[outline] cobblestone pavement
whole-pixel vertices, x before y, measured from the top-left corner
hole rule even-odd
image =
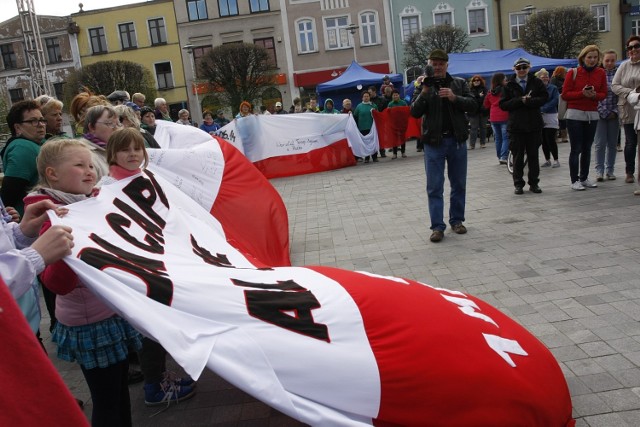
[[[620,152],[616,164],[617,180],[600,183],[598,188],[579,192],[571,190],[567,160],[570,144],[559,144],[561,167],[541,169],[541,194],[514,195],[512,180],[505,167],[499,165],[491,142],[486,149],[469,150],[466,222],[468,234],[458,236],[447,229],[443,242],[431,244],[422,155],[416,152],[414,143],[407,143],[408,158],[392,160],[390,156],[375,164],[363,164],[331,172],[271,180],[284,199],[289,213],[292,265],[324,265],[417,279],[429,284],[467,292],[489,302],[522,324],[549,347],[561,365],[571,391],[578,427],[640,426],[640,202],[640,197],[631,195],[637,184],[624,184],[624,159]],[[192,399],[161,412],[144,406],[141,385],[130,386],[134,426],[302,426],[232,386],[209,371],[198,381],[198,394]],[[56,360],[55,351],[45,332],[45,340],[52,359],[74,394],[86,402],[85,413],[90,417],[91,401],[78,366]]]

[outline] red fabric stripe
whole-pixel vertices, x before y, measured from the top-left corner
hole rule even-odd
[[[373,110],[373,115],[378,135],[380,148],[388,149],[394,147],[402,145],[406,140],[406,134],[410,115],[408,106],[387,108],[381,112]]]
[[[347,142],[346,137],[328,146],[300,154],[274,157],[255,162],[254,166],[263,173],[266,178],[273,178],[302,175],[336,169],[355,165],[356,163],[353,153]]]
[[[354,272],[325,267],[311,267],[316,271],[329,277],[341,284],[349,293],[360,309],[366,331],[379,368],[381,387],[381,402],[378,416],[374,421],[375,426],[431,426],[462,427],[477,426],[510,427],[517,425],[533,427],[570,426],[574,423],[571,417],[571,400],[566,382],[558,364],[545,346],[521,326],[493,307],[471,296],[466,296],[480,307],[478,312],[490,317],[498,326],[462,313],[457,305],[444,299],[442,295],[452,295],[409,280],[409,284],[403,284],[382,278],[368,277]],[[529,356],[510,355],[517,366],[512,367],[490,348],[483,337],[483,332],[517,341]]]
[[[288,218],[286,208],[279,194],[262,174],[231,144],[216,136],[222,150],[225,161],[225,168],[219,192],[210,213],[221,223],[229,243],[245,255],[251,261],[259,267],[272,266],[290,266]]]
[[[0,425],[13,426],[89,426],[87,420],[33,333],[3,280],[0,277],[0,340],[2,347],[0,354],[0,382],[5,390],[2,399],[2,411],[0,411]]]

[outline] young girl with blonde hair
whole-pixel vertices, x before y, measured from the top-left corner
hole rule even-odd
[[[59,261],[46,267],[40,277],[43,284],[57,295],[56,302],[57,323],[52,333],[52,341],[58,345],[57,357],[70,362],[78,361],[89,388],[93,403],[92,426],[132,426],[128,384],[128,347],[139,349],[141,344],[141,335],[84,285],[66,263]],[[69,139],[56,139],[44,144],[36,161],[40,180],[34,191],[25,198],[26,205],[45,199],[60,205],[65,205],[84,200],[93,192],[97,180],[91,152],[81,141]],[[52,225],[48,221],[42,226],[41,235]]]

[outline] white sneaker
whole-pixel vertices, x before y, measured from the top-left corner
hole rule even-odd
[[[551,167],[552,165],[550,161],[548,160],[546,161],[541,165],[539,166],[542,167]]]
[[[571,186],[572,189],[577,191],[581,191],[585,190],[585,187],[579,182],[581,181],[575,181]]]
[[[597,188],[598,185],[596,183],[592,182],[588,179],[585,180],[580,182],[585,188]]]
[[[557,160],[555,160],[552,166],[552,168],[556,168],[560,167],[560,162]]]

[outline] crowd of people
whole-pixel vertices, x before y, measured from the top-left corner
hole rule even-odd
[[[578,66],[569,70],[558,66],[551,75],[544,67],[533,74],[528,58],[519,58],[513,63],[513,74],[494,73],[489,89],[480,75],[474,76],[468,81],[447,74],[448,54],[438,48],[431,52],[428,63],[434,71],[433,77],[420,76],[415,83],[416,89],[411,104],[411,114],[416,118],[421,118],[428,200],[432,234],[429,239],[434,243],[443,240],[446,227],[444,219],[444,175],[446,167],[451,189],[448,221],[454,233],[461,234],[468,232],[464,226],[467,150],[474,150],[479,139],[481,149],[487,146],[487,120],[492,127],[499,164],[506,165],[510,151],[513,158],[513,182],[515,195],[523,195],[526,183],[531,193],[540,194],[540,168],[557,168],[561,165],[558,156],[558,142],[570,142],[569,164],[570,189],[577,191],[598,187],[598,182],[615,180],[615,159],[620,147],[620,128],[624,130],[625,183],[636,183],[637,135],[640,125],[640,36],[631,36],[626,43],[628,59],[617,66],[617,53],[613,50],[601,51],[597,45],[586,45],[577,56]],[[590,179],[592,148],[595,153],[595,180]],[[540,165],[539,156],[541,146],[545,161]],[[528,171],[525,179],[525,163]],[[632,194],[640,195],[639,189]]]
[[[35,334],[39,337],[40,315],[38,294],[42,292],[51,321],[50,330],[59,358],[79,364],[90,391],[93,403],[92,426],[131,426],[129,384],[144,381],[144,401],[147,406],[163,405],[188,399],[194,395],[196,383],[189,377],[180,378],[165,369],[166,352],[159,343],[143,336],[90,291],[61,259],[70,253],[73,243],[72,229],[65,226],[52,226],[45,212],[53,208],[60,216],[66,212],[63,206],[97,195],[102,182],[124,178],[137,173],[146,166],[146,148],[160,148],[153,136],[156,120],[170,120],[166,101],[161,98],[155,100],[153,109],[145,104],[144,94],[134,94],[132,102],[125,91],[117,91],[107,96],[81,92],[71,101],[70,110],[75,122],[76,138],[62,130],[62,102],[46,96],[13,104],[6,119],[12,134],[0,154],[3,160],[4,174],[0,195],[2,257],[0,257],[0,271]],[[130,365],[130,361],[140,366],[140,372]]]

